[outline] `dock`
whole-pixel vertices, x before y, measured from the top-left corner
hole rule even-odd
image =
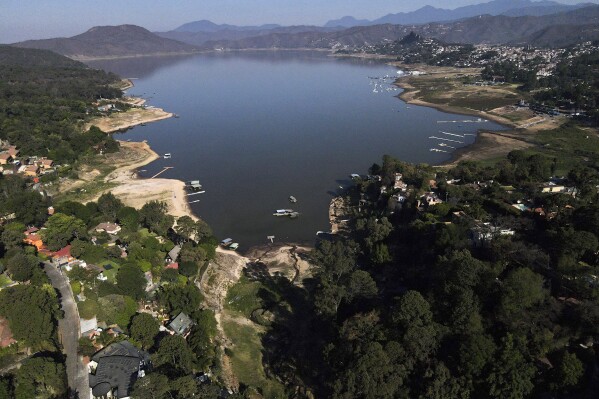
[[[175,168],[170,166],[168,167],[164,167],[163,170],[162,170],[153,176],[149,178],[151,179],[155,178],[157,177],[168,170],[173,168]]]
[[[434,136],[430,136],[429,138],[431,139],[435,139],[445,141],[453,142],[463,144],[465,143],[462,141],[455,140],[443,138],[438,137]]]
[[[204,191],[200,191],[186,194],[188,197],[191,196],[199,194],[202,194],[206,192],[205,189]]]
[[[198,200],[188,202],[190,203],[188,204],[192,204],[195,203],[200,202],[199,198]]]

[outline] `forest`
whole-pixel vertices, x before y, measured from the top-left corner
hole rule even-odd
[[[111,137],[96,131],[89,133],[82,132],[81,123],[97,112],[91,104],[101,98],[121,98],[122,92],[116,85],[120,80],[116,75],[99,70],[91,69],[82,64],[44,50],[19,49],[8,46],[0,46],[0,138],[19,148],[22,154],[48,157],[60,163],[71,163],[84,153],[102,150],[114,151],[119,146]]]

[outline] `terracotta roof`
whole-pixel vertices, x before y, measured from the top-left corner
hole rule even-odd
[[[179,264],[177,263],[171,263],[169,264],[164,268],[169,269],[173,269],[178,270],[179,268]]]
[[[71,245],[67,245],[67,246],[55,252],[54,251],[53,257],[57,258],[62,257],[71,257],[70,248],[71,250]]]
[[[0,153],[0,159],[8,160],[8,159],[12,157],[13,156],[8,153]]]
[[[42,238],[37,234],[29,234],[26,236],[26,240],[33,242],[38,241],[42,241]]]

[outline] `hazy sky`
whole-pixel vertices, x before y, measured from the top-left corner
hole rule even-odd
[[[276,23],[286,25],[296,25],[301,24],[322,25],[328,20],[350,15],[360,18],[374,19],[392,13],[415,10],[427,4],[442,8],[454,8],[470,4],[486,2],[486,0],[424,0],[420,1],[406,0],[0,0],[0,43],[9,43],[29,39],[71,36],[81,33],[94,26],[103,25],[134,24],[142,26],[154,31],[164,31],[173,29],[184,23],[204,19],[208,19],[214,22],[242,25],[258,25],[266,23]],[[599,0],[561,0],[562,3],[573,4],[584,2],[599,3]]]

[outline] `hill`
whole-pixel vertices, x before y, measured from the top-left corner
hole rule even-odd
[[[554,1],[510,0],[494,0],[489,2],[461,7],[454,9],[443,9],[430,6],[425,6],[415,11],[390,14],[371,21],[365,20],[358,20],[352,17],[347,17],[337,20],[331,20],[324,25],[327,27],[341,26],[346,27],[375,25],[380,24],[424,24],[434,22],[441,22],[454,21],[481,15],[534,16],[540,16],[569,11],[584,7],[589,5],[589,3],[582,3],[575,5],[565,5]]]
[[[71,59],[48,50],[28,49],[14,47],[7,45],[0,45],[0,65],[5,66],[17,66],[30,68],[35,67],[64,68],[87,68],[84,64]]]
[[[225,30],[234,31],[255,31],[268,30],[281,27],[281,25],[275,24],[266,24],[259,26],[240,26],[224,24],[216,24],[208,20],[201,20],[184,24],[173,30],[173,31],[178,32],[216,32]]]
[[[122,25],[118,26],[109,26],[95,27],[82,34],[68,38],[59,38],[40,40],[32,40],[13,44],[18,47],[50,50],[74,59],[84,60],[88,59],[156,55],[193,53],[198,50],[195,46],[158,36],[141,27],[133,25]]]
[[[184,30],[180,27],[174,30],[166,32],[156,32],[156,34],[162,37],[178,41],[196,46],[202,46],[209,42],[236,41],[254,37],[264,36],[272,34],[278,35],[285,34],[295,34],[309,32],[317,32],[324,33],[342,30],[344,28],[328,28],[312,26],[298,26],[282,27],[269,25],[265,25],[261,27],[236,27],[210,30],[210,25],[204,24],[183,28],[188,30]],[[231,25],[216,25],[220,27],[229,26]],[[195,31],[192,29],[206,29]]]
[[[251,48],[322,48],[339,49],[349,47],[371,45],[387,41],[396,41],[412,32],[425,37],[434,38],[451,43],[475,44],[480,43],[500,44],[515,43],[525,43],[548,28],[559,25],[569,26],[569,40],[561,40],[560,43],[573,44],[579,39],[576,32],[584,30],[589,25],[599,23],[599,6],[593,5],[582,9],[542,16],[527,16],[517,17],[484,15],[453,22],[442,22],[419,25],[396,25],[388,24],[368,26],[359,26],[332,32],[320,33],[311,31],[294,34],[284,33],[272,33],[258,37],[251,37],[234,41],[222,41],[208,42],[203,45],[208,48],[230,48],[234,49]],[[544,41],[550,45],[551,41]]]

